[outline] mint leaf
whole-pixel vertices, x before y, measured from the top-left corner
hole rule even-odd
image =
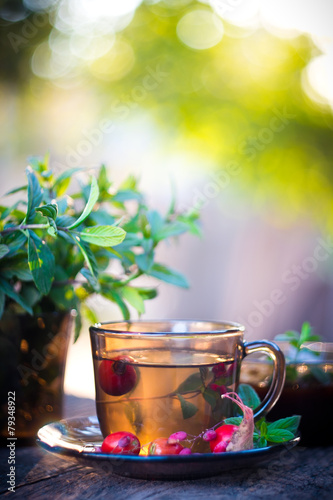
[[[219,397],[218,393],[209,388],[206,388],[203,392],[202,394],[204,398],[212,408],[213,411],[216,407]]]
[[[96,177],[92,177],[92,181],[90,191],[89,198],[87,203],[82,213],[78,219],[74,223],[69,226],[68,225],[68,229],[72,229],[77,227],[78,226],[88,217],[92,210],[98,199],[99,193],[99,189],[97,183]]]
[[[194,404],[189,402],[179,394],[176,394],[176,395],[180,402],[183,416],[184,420],[185,419],[191,418],[193,416],[197,413],[198,409]]]
[[[147,253],[135,255],[135,261],[139,268],[141,270],[144,272],[148,272],[151,268],[153,264],[154,258],[154,252],[149,252],[151,253]]]
[[[153,237],[154,241],[158,242],[162,240],[167,238],[176,236],[181,234],[187,231],[187,228],[188,230],[186,223],[176,221],[166,224],[154,234],[153,233]]]
[[[72,169],[68,169],[61,174],[59,176],[56,180],[53,185],[53,189],[58,197],[60,197],[65,194],[70,183],[72,177],[74,173],[75,173],[82,170],[82,168],[70,168]]]
[[[229,417],[224,419],[224,423],[230,425],[235,425],[239,426],[243,419],[244,418],[240,416],[238,417]]]
[[[145,311],[144,301],[142,297],[139,292],[135,288],[128,286],[124,286],[121,290],[121,295],[123,299],[124,299],[132,306],[137,310],[139,314],[143,314]]]
[[[263,420],[260,426],[260,433],[262,437],[266,437],[267,431],[267,423],[264,421]]]
[[[284,429],[268,429],[266,437],[267,441],[273,442],[275,443],[279,443],[288,441],[294,438],[294,434],[288,430]]]
[[[130,314],[128,309],[124,301],[119,294],[109,287],[102,287],[102,289],[101,294],[109,300],[117,304],[120,309],[125,320],[129,320],[130,318]]]
[[[163,281],[180,287],[186,288],[190,287],[185,277],[180,273],[165,266],[161,264],[155,263],[147,273],[149,275]]]
[[[114,226],[95,226],[93,227],[89,227],[83,230],[80,234],[82,240],[99,246],[106,247],[111,247],[119,244],[125,239],[126,233],[122,228]]]
[[[249,408],[255,409],[259,406],[261,402],[259,397],[255,390],[254,391],[253,387],[247,384],[240,384],[237,392],[239,396],[242,400],[245,405],[251,407]]]
[[[42,294],[47,295],[51,288],[53,277],[54,277],[55,261],[53,254],[44,241],[41,240],[36,234],[31,231],[28,231],[28,264],[37,288]]]
[[[157,295],[157,290],[152,288],[139,288],[137,287],[136,289],[140,295],[143,299],[144,300],[149,300],[155,298]]]
[[[92,274],[90,270],[86,268],[82,268],[80,271],[82,275],[86,278],[88,282],[96,292],[99,292],[100,290],[100,285],[96,277]]]
[[[26,218],[26,222],[28,223],[32,221],[34,217],[35,213],[35,208],[39,206],[42,200],[42,190],[38,180],[35,174],[32,170],[31,167],[27,167],[26,173],[28,180],[28,204]]]
[[[0,289],[3,293],[16,302],[25,310],[30,314],[32,315],[33,313],[32,308],[24,301],[20,295],[18,295],[8,282],[0,278]]]
[[[269,432],[284,429],[289,431],[294,434],[297,432],[301,418],[301,416],[297,415],[294,416],[285,418],[277,420],[277,421],[267,423],[268,431]]]
[[[199,389],[202,385],[202,380],[200,372],[191,375],[183,382],[181,383],[175,391],[177,393],[182,393],[191,392]]]
[[[8,246],[3,244],[0,244],[0,259],[1,259],[6,255],[8,254],[10,250]]]
[[[36,211],[40,212],[42,215],[53,220],[55,220],[57,216],[58,212],[58,208],[57,204],[47,204],[41,207],[37,208],[36,207]]]

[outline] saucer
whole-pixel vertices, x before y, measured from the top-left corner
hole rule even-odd
[[[91,417],[79,417],[62,420],[45,425],[37,432],[37,443],[47,451],[59,455],[65,459],[69,457],[76,458],[81,464],[99,468],[105,472],[127,477],[145,479],[169,479],[177,480],[190,479],[214,476],[234,469],[258,467],[273,460],[285,460],[286,450],[291,449],[299,443],[301,437],[297,437],[287,442],[258,449],[214,454],[209,453],[194,455],[145,456],[121,455],[112,455],[101,453],[99,448],[103,440],[97,417],[92,415]]]

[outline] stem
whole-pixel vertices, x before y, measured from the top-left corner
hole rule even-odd
[[[29,225],[24,224],[14,227],[10,227],[6,228],[1,231],[0,232],[1,235],[17,231],[32,229],[45,229],[50,227],[51,226],[47,223],[48,224],[27,224]]]
[[[171,397],[177,397],[177,393],[173,392],[170,393],[163,396],[153,396],[149,398],[141,397],[136,397],[132,398],[132,397],[124,399],[119,399],[115,401],[109,402],[111,401],[99,401],[99,403],[103,403],[108,404],[112,403],[112,404],[125,402],[136,401],[141,401],[149,399],[150,400],[157,399],[161,399]],[[189,391],[181,393],[178,393],[182,395],[191,394],[191,396],[186,399],[191,399],[196,396],[200,394],[202,392],[199,390],[195,391]]]

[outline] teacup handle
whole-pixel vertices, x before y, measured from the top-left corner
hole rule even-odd
[[[266,341],[255,341],[251,342],[244,342],[243,358],[248,355],[257,352],[264,352],[273,360],[273,378],[269,389],[264,399],[261,403],[255,410],[254,419],[257,420],[265,415],[273,408],[281,394],[284,385],[285,377],[285,359],[283,354],[277,345],[272,342]]]

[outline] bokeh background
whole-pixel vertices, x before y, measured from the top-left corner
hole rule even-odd
[[[325,340],[333,340],[333,171],[332,167],[333,93],[333,3],[328,0],[161,0],[11,0],[0,2],[0,95],[1,123],[0,194],[23,183],[27,156],[51,153],[51,165],[58,172],[77,166],[95,167],[105,162],[117,185],[130,173],[139,177],[150,204],[161,210],[168,206],[174,189],[177,196],[179,210],[201,205],[203,238],[184,236],[175,244],[165,245],[160,251],[159,260],[185,273],[191,284],[190,290],[179,290],[167,285],[159,285],[159,297],[147,305],[144,318],[226,319],[242,322],[247,327],[247,339],[271,338],[288,329],[299,330],[303,321],[309,321]],[[69,351],[65,389],[71,394],[93,396],[93,381],[87,327],[85,323],[80,339]],[[119,312],[96,298],[94,305],[102,321],[119,319]]]

